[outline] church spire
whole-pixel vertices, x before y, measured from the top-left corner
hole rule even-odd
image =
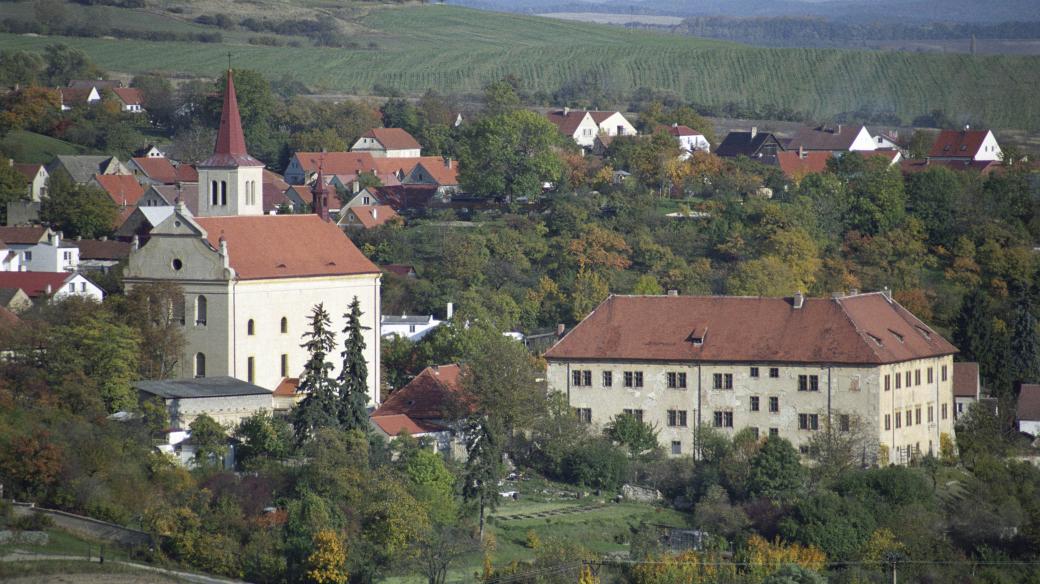
[[[226,84],[221,115],[216,142],[213,155],[199,166],[207,166],[233,167],[238,166],[263,166],[263,164],[248,154],[245,141],[233,78],[232,70],[228,69],[226,77]]]
[[[328,202],[328,188],[324,180],[323,170],[324,154],[323,154],[319,164],[318,173],[312,188],[312,205],[314,213],[319,216],[322,220],[327,222],[330,220]]]

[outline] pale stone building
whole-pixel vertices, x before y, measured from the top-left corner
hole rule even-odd
[[[871,293],[825,299],[785,298],[654,296],[611,296],[547,353],[549,389],[566,393],[577,415],[588,423],[603,427],[616,415],[627,412],[658,427],[661,445],[674,456],[694,453],[696,429],[709,427],[730,434],[751,427],[759,436],[779,435],[804,450],[810,438],[829,422],[839,432],[856,424],[881,447],[867,458],[881,462],[903,463],[926,452],[937,452],[942,435],[954,436],[952,357],[957,349],[884,293]]]
[[[262,165],[246,152],[230,71],[224,105],[214,156],[199,166],[198,215],[188,212],[183,200],[149,232],[147,243],[132,250],[125,274],[127,289],[148,282],[177,282],[185,292],[184,301],[171,308],[184,324],[185,348],[180,363],[181,377],[231,376],[271,390],[300,375],[309,354],[300,346],[313,308],[321,302],[331,317],[338,344],[342,347],[347,308],[355,297],[360,301],[368,367],[368,391],[372,403],[379,404],[380,322],[380,272],[328,218],[327,214],[267,216],[261,214]],[[339,349],[328,357],[339,373]]]

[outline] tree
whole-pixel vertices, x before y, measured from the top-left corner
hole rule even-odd
[[[794,564],[786,564],[774,573],[762,580],[762,584],[826,584],[827,580],[817,572],[802,567]]]
[[[297,390],[306,395],[294,412],[293,428],[297,441],[301,443],[314,436],[321,428],[339,427],[337,394],[334,380],[330,377],[334,366],[326,361],[326,357],[335,347],[334,331],[330,330],[331,320],[322,303],[317,305],[311,312],[310,330],[302,335],[305,340],[302,346],[310,354]]]
[[[50,177],[48,191],[41,201],[40,220],[63,232],[66,237],[97,238],[111,233],[118,218],[118,209],[109,195],[99,188],[76,184],[62,172],[58,172]]]
[[[175,94],[173,86],[167,78],[159,75],[144,74],[135,76],[131,82],[131,87],[138,88],[142,94],[143,106],[151,120],[163,127],[171,127],[177,107],[175,100]]]
[[[436,525],[415,542],[415,556],[414,562],[420,571],[426,578],[428,584],[445,584],[448,571],[453,565],[466,556],[480,549],[479,543],[472,535],[472,531],[464,528],[452,525]]]
[[[44,132],[52,130],[60,115],[60,99],[58,91],[44,87],[30,86],[11,91],[0,97],[0,133],[5,133],[12,130],[25,129],[38,132]],[[16,150],[7,153],[17,158],[21,154]]]
[[[572,445],[563,460],[561,478],[577,485],[606,490],[614,490],[620,487],[627,477],[629,466],[629,459],[626,453],[607,438],[592,438]]]
[[[788,498],[801,488],[804,482],[804,469],[800,463],[798,453],[788,440],[774,436],[768,436],[759,451],[751,460],[751,470],[749,478],[749,492],[753,495],[779,500]]]
[[[664,293],[664,291],[657,279],[657,278],[650,274],[645,274],[640,276],[633,289],[633,294],[640,295],[660,295]]]
[[[547,474],[560,477],[563,472],[563,461],[569,451],[588,437],[588,426],[582,423],[574,413],[564,393],[553,390],[548,396],[546,414],[537,418],[532,425],[531,440],[533,450],[532,457],[536,459],[533,464]]]
[[[323,529],[316,532],[313,537],[312,551],[307,560],[306,570],[304,574],[306,581],[315,584],[346,584],[349,579],[349,574],[346,568],[346,551],[342,541],[335,531],[328,529]]]
[[[0,220],[6,225],[6,208],[8,203],[26,199],[28,196],[28,182],[25,177],[12,166],[7,164],[0,164]]]
[[[1037,322],[1028,293],[1023,293],[1015,304],[1011,321],[1010,358],[1011,380],[1018,382],[1031,382],[1040,379],[1040,337],[1037,330]]]
[[[236,451],[236,462],[243,467],[250,467],[254,461],[265,459],[279,459],[289,455],[292,445],[292,427],[282,418],[276,418],[265,412],[258,412],[241,420],[234,432],[234,437],[241,442]]]
[[[337,380],[339,387],[339,402],[338,413],[340,426],[347,430],[367,430],[369,426],[367,408],[369,397],[367,393],[368,375],[367,363],[364,356],[366,346],[362,330],[369,329],[361,325],[361,313],[359,299],[355,296],[349,307],[349,311],[345,316],[347,323],[343,331],[346,337],[344,349],[341,353],[343,360],[342,369]]]
[[[571,297],[571,316],[575,322],[582,321],[597,306],[607,298],[610,292],[607,282],[594,271],[582,269],[577,275]]]
[[[139,376],[138,368],[139,340],[135,331],[128,326],[120,323],[94,302],[67,300],[62,302],[77,311],[90,311],[85,314],[74,314],[69,323],[53,327],[48,337],[47,355],[48,363],[47,372],[52,383],[57,387],[68,374],[83,373],[95,384],[108,412],[129,411],[136,409],[137,403],[136,394],[131,385]]]
[[[247,69],[233,71],[235,90],[240,112],[241,120],[249,152],[262,160],[277,160],[279,145],[273,127],[273,122],[279,103],[267,79],[258,71]],[[227,71],[216,82],[214,95],[208,102],[209,117],[214,123],[220,117],[226,85]]]
[[[63,87],[72,79],[95,79],[101,77],[101,72],[83,51],[61,44],[54,44],[46,47],[44,51],[44,59],[46,63],[46,76],[48,85],[54,87]]]
[[[612,418],[605,429],[605,433],[612,441],[627,448],[631,456],[638,457],[653,451],[659,448],[658,431],[655,427],[638,419],[634,415],[623,413]]]
[[[37,85],[45,66],[44,60],[38,53],[18,50],[2,50],[0,54],[0,85],[7,87]]]
[[[472,194],[483,197],[503,197],[508,199],[536,196],[542,192],[543,182],[558,183],[563,175],[563,163],[554,150],[561,145],[562,138],[557,128],[542,115],[526,110],[504,111],[487,117],[465,127],[459,153],[459,181],[462,189]]]
[[[520,106],[520,100],[514,87],[507,80],[500,80],[488,84],[484,89],[484,108],[483,113],[488,117],[492,117],[511,113],[517,111]]]
[[[462,495],[464,499],[477,507],[479,516],[479,536],[483,540],[487,512],[496,510],[499,501],[498,482],[504,473],[504,466],[502,462],[504,430],[496,419],[486,416],[483,420],[477,419],[470,423],[465,434],[466,438],[467,459],[462,476]]]
[[[143,379],[167,379],[176,373],[185,343],[182,320],[185,299],[183,290],[178,284],[171,282],[157,282],[137,285],[128,292],[125,307],[125,319],[128,324],[136,329],[141,341],[140,346],[139,369]]]
[[[821,430],[813,434],[808,443],[810,458],[816,463],[811,468],[810,473],[816,483],[826,484],[858,468],[862,468],[873,463],[878,449],[877,440],[870,437],[858,416],[846,415],[836,412],[832,417],[826,419]]]
[[[227,436],[224,428],[207,414],[203,413],[194,419],[189,426],[191,439],[196,448],[196,452],[194,457],[195,463],[201,466],[211,466],[221,467],[228,449]]]
[[[33,13],[35,21],[43,25],[49,33],[54,34],[60,33],[67,17],[65,3],[61,0],[34,0],[33,5]]]

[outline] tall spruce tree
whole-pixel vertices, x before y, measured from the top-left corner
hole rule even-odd
[[[310,330],[303,335],[305,342],[301,346],[306,349],[310,357],[305,366],[298,390],[306,395],[294,412],[293,426],[296,438],[299,443],[304,442],[322,428],[340,426],[337,415],[338,407],[335,383],[331,376],[333,365],[326,361],[326,356],[335,348],[335,333],[331,329],[331,319],[321,303],[312,310],[310,321]]]
[[[500,498],[498,490],[498,482],[504,474],[504,466],[502,462],[503,451],[504,431],[494,418],[486,417],[482,419],[475,419],[469,424],[466,433],[467,458],[462,477],[463,482],[462,495],[467,502],[476,505],[479,512],[479,531],[481,539],[483,539],[487,511],[494,511]]]
[[[339,385],[339,400],[338,415],[340,425],[345,429],[366,431],[368,427],[367,403],[369,398],[367,391],[367,364],[363,354],[366,346],[362,331],[368,329],[360,324],[361,313],[359,299],[355,296],[345,316],[347,323],[343,332],[346,336],[344,349],[341,353],[343,360],[342,369],[337,381]]]
[[[989,356],[993,348],[994,334],[988,299],[981,289],[977,288],[964,298],[960,311],[955,321],[954,342],[960,350],[961,357],[969,361],[977,361],[981,364],[989,360]],[[987,372],[983,372],[984,378]]]
[[[1037,320],[1034,314],[1031,300],[1028,294],[1023,294],[1016,303],[1012,316],[1012,322],[1010,344],[1010,366],[1013,382],[1035,382],[1040,380],[1040,337],[1037,332]]]

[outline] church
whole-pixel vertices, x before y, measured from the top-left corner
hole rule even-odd
[[[338,375],[348,307],[355,297],[360,301],[365,340],[370,404],[379,404],[380,370],[380,270],[360,252],[348,237],[329,219],[327,187],[319,180],[314,189],[314,215],[263,215],[262,204],[262,163],[247,153],[231,71],[229,70],[214,154],[198,165],[197,215],[191,215],[183,201],[178,201],[172,214],[152,229],[145,244],[133,248],[124,277],[127,289],[150,282],[174,282],[184,290],[184,301],[173,308],[183,325],[185,344],[180,364],[180,378],[230,376],[273,390],[300,375],[309,356],[301,346],[312,309],[321,302],[332,318],[338,349],[328,357]]]

